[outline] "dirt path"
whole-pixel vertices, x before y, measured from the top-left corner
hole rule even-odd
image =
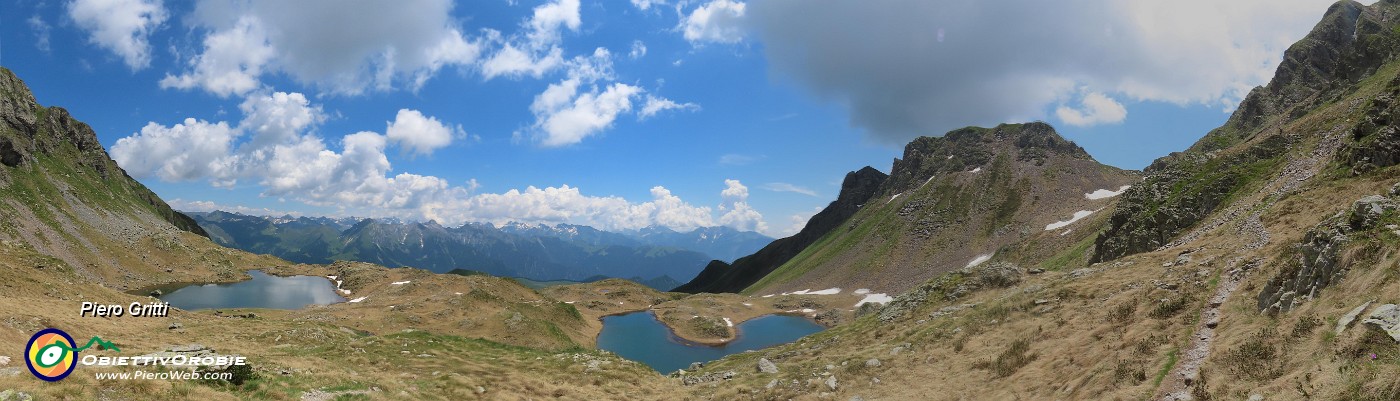
[[[1250,252],[1261,249],[1270,242],[1271,236],[1260,220],[1262,212],[1279,200],[1298,189],[1305,182],[1315,176],[1340,147],[1343,127],[1337,126],[1329,132],[1324,133],[1316,148],[1306,155],[1291,158],[1280,174],[1266,184],[1261,192],[1263,196],[1255,202],[1239,202],[1208,223],[1166,245],[1162,249],[1172,248],[1194,241],[1200,236],[1239,218],[1241,214],[1247,213],[1236,229],[1237,234],[1245,236],[1250,239],[1232,252],[1236,255],[1226,266],[1220,277],[1220,283],[1202,312],[1202,318],[1191,338],[1191,345],[1182,351],[1176,365],[1158,388],[1153,399],[1166,401],[1189,400],[1194,398],[1191,394],[1192,387],[1199,381],[1201,365],[1209,358],[1216,328],[1223,317],[1221,307],[1251,270],[1263,263],[1264,259],[1256,257],[1242,263]]]
[[[1254,259],[1242,264],[1243,257],[1236,257],[1226,267],[1226,271],[1221,274],[1221,281],[1202,313],[1202,318],[1192,337],[1191,345],[1179,354],[1179,362],[1164,379],[1153,399],[1166,401],[1189,400],[1195,398],[1190,395],[1192,386],[1198,381],[1201,366],[1210,355],[1211,345],[1215,336],[1215,330],[1222,317],[1220,308],[1252,269],[1260,264],[1261,259]]]

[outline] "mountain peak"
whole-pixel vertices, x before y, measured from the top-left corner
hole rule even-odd
[[[902,158],[894,160],[889,179],[882,191],[888,193],[900,192],[919,185],[936,176],[954,173],[979,171],[984,168],[989,168],[996,159],[1003,156],[1018,163],[1027,163],[1037,166],[1043,166],[1051,161],[1060,159],[1093,161],[1092,157],[1078,145],[1060,136],[1050,124],[1038,121],[1026,123],[998,125],[990,128],[976,127],[965,127],[951,131],[940,137],[919,137],[907,144]]]

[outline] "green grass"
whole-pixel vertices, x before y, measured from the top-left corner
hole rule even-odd
[[[1070,247],[1046,260],[1042,261],[1039,266],[1043,269],[1049,271],[1055,271],[1083,267],[1086,265],[1088,258],[1088,251],[1094,246],[1097,236],[1091,235],[1085,237]]]
[[[1153,380],[1153,387],[1154,389],[1160,386],[1163,380],[1170,372],[1174,367],[1178,361],[1179,349],[1173,348],[1168,355],[1167,361],[1157,373]]]

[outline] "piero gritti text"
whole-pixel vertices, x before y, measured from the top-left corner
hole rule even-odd
[[[171,308],[168,302],[153,302],[149,303],[133,302],[126,306],[118,304],[101,304],[85,301],[81,303],[80,312],[80,316],[85,317],[120,317],[124,316],[137,317],[167,317]]]

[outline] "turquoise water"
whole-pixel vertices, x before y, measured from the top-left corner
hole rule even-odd
[[[345,299],[336,294],[334,285],[327,278],[312,276],[294,276],[286,277],[272,276],[257,270],[247,272],[252,276],[251,280],[228,284],[216,284],[190,285],[158,297],[175,307],[186,310],[221,308],[246,308],[297,309],[314,304],[344,303]]]
[[[710,346],[690,343],[675,336],[670,329],[656,319],[652,312],[646,311],[602,318],[603,328],[597,339],[598,348],[612,352],[628,359],[644,363],[659,372],[666,373],[687,367],[693,362],[707,362],[719,359],[727,355],[765,348],[793,341],[807,335],[822,331],[823,327],[801,317],[778,315],[768,315],[737,324],[738,338],[722,346]]]

